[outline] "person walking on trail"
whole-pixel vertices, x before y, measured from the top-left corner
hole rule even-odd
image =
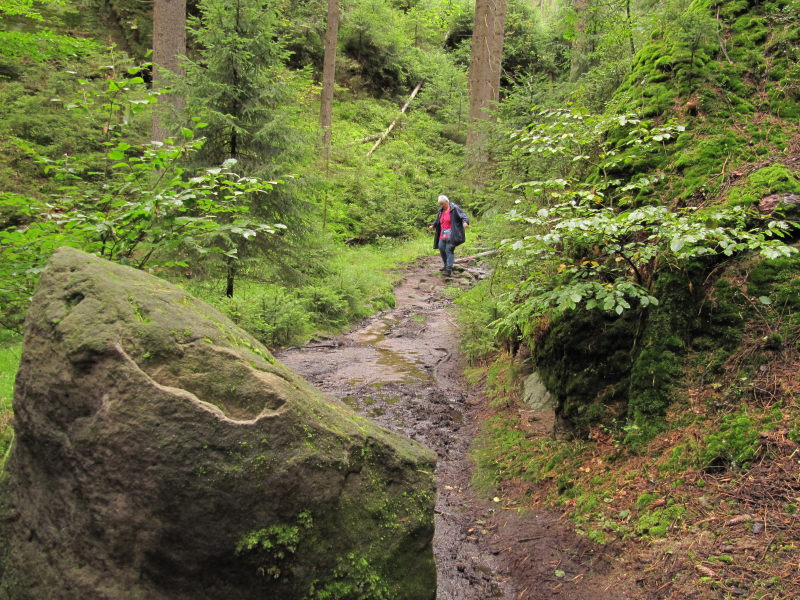
[[[469,224],[469,219],[465,212],[445,195],[439,195],[438,200],[438,214],[428,230],[435,230],[434,243],[434,249],[438,249],[443,262],[442,272],[447,276],[451,276],[455,258],[454,252],[456,247],[465,241],[465,229]]]

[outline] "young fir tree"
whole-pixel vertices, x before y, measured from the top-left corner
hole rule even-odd
[[[187,114],[200,116],[209,126],[202,131],[207,140],[198,157],[206,165],[218,165],[229,159],[236,159],[235,172],[278,180],[288,172],[314,141],[306,136],[295,117],[297,109],[296,93],[303,76],[289,73],[283,64],[288,55],[276,34],[276,15],[265,0],[199,0],[200,16],[190,19],[189,31],[196,49],[196,58],[187,62]],[[219,240],[220,246],[228,249],[226,264],[226,294],[232,297],[234,280],[247,257],[266,256],[278,261],[286,255],[288,237],[272,236],[257,236],[248,240]],[[281,223],[296,231],[302,228],[299,215],[307,209],[286,186],[277,186],[271,194],[249,198],[250,214],[270,224]]]
[[[283,66],[288,55],[276,34],[276,17],[268,2],[261,0],[199,0],[200,16],[190,19],[190,34],[197,49],[196,58],[187,64],[188,104],[189,114],[200,115],[210,126],[203,133],[208,139],[201,157],[208,163],[217,164],[232,157],[238,161],[240,171],[275,177],[292,157],[288,155],[298,140],[292,138],[291,117],[286,107],[292,105],[295,91],[294,78]]]

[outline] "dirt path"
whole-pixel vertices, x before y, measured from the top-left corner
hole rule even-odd
[[[460,371],[456,326],[447,312],[449,302],[442,293],[445,283],[437,271],[439,259],[432,257],[413,266],[396,290],[397,308],[373,317],[352,331],[337,338],[278,353],[277,357],[325,392],[342,399],[355,410],[387,428],[398,431],[430,447],[438,454],[435,550],[438,573],[438,600],[487,600],[493,598],[521,600],[546,598],[600,600],[640,598],[635,584],[621,584],[613,575],[614,557],[574,534],[552,512],[519,513],[476,495],[470,484],[472,466],[467,452],[478,427],[476,418],[484,398],[468,392]],[[471,286],[473,279],[464,273],[452,280],[451,285]]]

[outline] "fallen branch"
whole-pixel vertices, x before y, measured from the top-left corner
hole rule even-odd
[[[459,257],[458,260],[460,262],[477,259],[485,256],[489,256],[497,253],[497,250],[489,250],[472,255],[464,257]]]
[[[717,31],[717,37],[720,47],[725,58],[729,64],[733,64],[727,52],[725,43],[720,32],[721,30],[721,26]],[[716,20],[720,23],[720,7],[717,8]]]
[[[376,139],[380,138],[380,134],[373,134],[361,138],[357,140],[348,143],[347,146],[351,146],[367,142],[376,140]]]
[[[368,157],[372,154],[388,135],[405,112],[413,99],[422,87],[423,82],[421,80],[417,85],[404,105],[401,109],[400,113],[397,118],[393,121],[371,148],[366,155]]]

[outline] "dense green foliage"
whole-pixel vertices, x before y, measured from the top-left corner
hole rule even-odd
[[[175,135],[165,146],[148,144],[149,125],[156,96],[147,88],[149,65],[136,66],[118,49],[110,49],[90,38],[104,34],[91,19],[76,19],[72,3],[48,4],[51,29],[40,28],[31,5],[9,3],[6,12],[28,18],[0,35],[0,95],[9,109],[0,123],[4,149],[0,177],[3,262],[1,323],[17,331],[40,267],[56,246],[70,244],[174,277],[192,279],[199,290],[219,289],[213,282],[226,279],[223,292],[264,281],[299,300],[298,311],[312,310],[306,318],[294,319],[291,334],[263,336],[274,343],[285,343],[363,315],[376,297],[386,296],[385,283],[352,282],[329,287],[327,282],[344,280],[327,266],[325,258],[340,252],[342,240],[359,243],[412,236],[431,218],[433,197],[448,178],[455,182],[460,147],[448,139],[464,93],[464,75],[438,47],[447,23],[426,27],[413,48],[405,37],[364,16],[378,6],[355,6],[344,30],[370,34],[375,55],[364,55],[361,64],[400,61],[388,69],[413,67],[417,74],[398,83],[424,78],[427,84],[411,113],[371,158],[358,141],[382,131],[397,115],[396,103],[345,90],[337,110],[333,154],[327,165],[317,158],[313,69],[298,69],[290,52],[298,24],[252,0],[234,4],[209,1],[192,5],[191,48],[185,81],[174,84],[187,98],[188,119],[172,118]],[[110,7],[123,29],[135,26],[138,32],[125,36],[132,56],[144,55],[130,40],[149,33],[136,25],[149,16],[140,5],[117,2]],[[388,20],[395,19],[406,31],[435,16],[435,6],[410,16],[382,4]],[[340,69],[343,82],[354,83],[358,78],[352,69]]]
[[[799,56],[781,42],[779,59],[772,44],[795,35],[798,16],[796,3],[774,3],[755,8],[743,3],[694,2],[690,5],[668,4],[646,19],[655,33],[647,40],[631,38],[629,61],[631,71],[616,82],[603,69],[584,71],[591,52],[572,68],[572,84],[551,85],[552,95],[520,87],[510,93],[494,140],[498,183],[508,188],[506,222],[497,222],[501,259],[490,294],[474,292],[495,307],[468,311],[496,333],[495,347],[530,346],[536,366],[558,400],[558,413],[575,432],[584,434],[597,423],[616,428],[634,446],[645,442],[665,426],[664,418],[685,380],[684,360],[717,334],[716,346],[725,354],[747,318],[728,319],[729,308],[702,310],[715,281],[731,263],[756,251],[770,264],[797,253],[797,165],[791,158],[791,140],[799,134],[796,122],[765,93],[770,85],[765,75],[777,61],[784,70],[796,68]],[[746,306],[766,307],[774,301],[769,293],[745,294]],[[609,85],[604,95],[594,86],[590,102],[586,86],[591,78]],[[557,101],[564,92],[599,112]],[[469,338],[470,348],[488,350],[486,343]],[[787,335],[796,341],[797,329]]]
[[[477,181],[464,178],[468,67],[474,8],[470,2],[357,0],[342,9],[331,152],[321,157],[317,116],[325,6],[321,3],[201,0],[190,4],[190,40],[185,81],[175,83],[188,109],[170,120],[174,136],[163,145],[148,142],[155,95],[149,88],[150,6],[125,0],[97,3],[115,27],[119,47],[107,47],[108,30],[70,1],[37,3],[0,1],[0,100],[7,109],[0,119],[0,327],[18,332],[39,271],[56,246],[72,245],[182,281],[272,346],[298,343],[392,305],[388,254],[405,259],[426,250],[417,235],[432,218],[436,196],[443,191],[480,220],[484,243],[497,248],[492,279],[458,297],[466,354],[474,365],[524,346],[558,403],[559,422],[581,437],[600,423],[637,448],[668,426],[666,415],[682,398],[689,368],[703,361],[703,377],[736,379],[728,362],[755,329],[768,328],[756,359],[736,366],[746,377],[778,350],[798,352],[797,255],[800,179],[796,154],[800,108],[800,11],[797,0],[692,0],[525,4],[509,1],[499,117],[487,132],[493,159]],[[403,116],[398,111],[418,82],[423,87]],[[742,386],[718,402],[727,411]],[[393,121],[391,134],[373,146]]]

